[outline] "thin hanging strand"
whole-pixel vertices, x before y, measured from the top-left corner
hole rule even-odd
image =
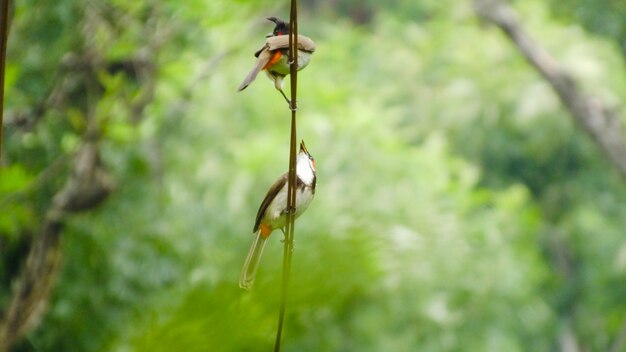
[[[8,22],[9,18],[8,13],[10,0],[0,0],[0,71],[0,168],[2,164],[3,129],[4,96],[5,69],[8,34]]]
[[[296,122],[297,100],[297,69],[298,65],[297,42],[298,29],[297,26],[297,0],[291,0],[290,24],[289,29],[289,51],[291,100],[290,104],[291,116],[290,152],[289,157],[288,189],[287,206],[287,221],[285,235],[283,259],[283,271],[281,297],[278,326],[274,350],[275,352],[279,352],[281,348],[281,340],[287,299],[293,249],[294,233],[294,221],[296,198],[296,145],[297,135]]]

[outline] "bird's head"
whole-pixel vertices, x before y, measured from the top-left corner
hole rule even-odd
[[[287,35],[289,31],[289,24],[284,21],[278,18],[274,17],[269,17],[268,20],[275,23],[275,27],[272,33],[268,34],[266,37],[276,36],[283,35]]]

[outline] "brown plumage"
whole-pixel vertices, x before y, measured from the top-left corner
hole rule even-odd
[[[253,284],[260,259],[267,239],[275,229],[283,229],[286,224],[288,181],[288,174],[285,173],[270,187],[265,197],[258,210],[253,230],[255,237],[242,270],[239,283],[240,287],[247,289],[251,288]],[[316,184],[316,180],[315,163],[313,157],[308,153],[303,141],[297,157],[296,172],[296,199],[295,218],[299,217],[308,207],[314,196]]]
[[[275,29],[268,37],[264,45],[254,54],[257,58],[255,65],[238,88],[238,91],[242,91],[249,86],[259,73],[264,69],[268,76],[274,83],[275,87],[289,103],[289,101],[282,89],[284,77],[290,73],[288,54],[289,45],[288,24],[278,19],[273,17],[267,19],[276,23]],[[298,71],[307,66],[310,61],[311,55],[315,50],[315,43],[309,38],[302,35],[298,35]]]

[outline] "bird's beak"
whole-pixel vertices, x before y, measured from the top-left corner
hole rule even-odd
[[[309,153],[303,140],[302,139],[300,146],[300,151],[303,152],[305,152],[308,156],[309,154]]]
[[[274,34],[275,33],[271,32],[269,33],[264,37],[269,38],[274,36]]]

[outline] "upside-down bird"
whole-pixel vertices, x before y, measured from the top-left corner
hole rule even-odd
[[[290,73],[289,50],[289,25],[285,22],[275,17],[270,17],[269,20],[275,23],[275,27],[272,33],[267,35],[265,44],[255,54],[257,60],[254,67],[246,77],[238,89],[238,91],[242,91],[250,85],[260,71],[264,70],[268,76],[274,83],[275,87],[282,95],[289,104],[292,104],[283,91],[283,78]],[[315,43],[309,38],[302,35],[298,35],[298,64],[297,71],[301,70],[309,64],[312,54],[315,50]]]

